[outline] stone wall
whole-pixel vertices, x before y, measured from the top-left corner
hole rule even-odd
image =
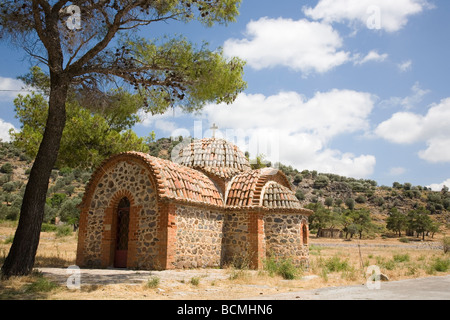
[[[175,217],[176,221],[176,233],[175,256],[173,264],[174,268],[220,267],[221,258],[224,215],[222,212],[215,210],[201,209],[203,208],[181,205],[177,205]]]
[[[303,232],[303,228],[304,224],[307,232],[307,217],[298,214],[280,213],[267,213],[264,217],[266,256],[268,257],[272,256],[276,258],[292,259],[292,263],[299,265],[306,262],[309,256],[308,243],[304,243]],[[308,234],[305,235],[307,241]]]
[[[231,264],[248,264],[252,257],[249,251],[249,225],[248,212],[244,211],[240,211],[236,212],[227,212],[225,216],[223,232],[222,261],[222,265],[225,266]]]
[[[88,209],[85,231],[81,239],[83,251],[78,253],[80,256],[77,262],[81,265],[91,267],[103,267],[111,265],[114,253],[116,223],[115,218],[116,210],[119,200],[125,196],[131,201],[130,217],[130,224],[133,220],[136,225],[130,226],[129,243],[133,248],[136,257],[132,259],[136,267],[151,267],[156,260],[158,252],[158,224],[156,196],[149,178],[147,170],[136,163],[122,161],[107,169],[98,182]]]

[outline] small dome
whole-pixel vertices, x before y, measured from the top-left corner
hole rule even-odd
[[[178,159],[173,159],[176,163],[204,171],[205,172],[228,180],[237,174],[252,170],[248,160],[239,148],[223,139],[209,138],[199,140],[195,140],[191,143],[180,150]]]

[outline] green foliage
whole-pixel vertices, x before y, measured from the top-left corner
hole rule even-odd
[[[408,262],[410,261],[410,257],[409,254],[394,254],[393,259],[396,262]]]
[[[389,217],[386,220],[386,228],[393,231],[398,232],[399,237],[401,237],[401,232],[407,228],[408,222],[407,216],[399,211],[396,207],[395,207],[391,209]]]
[[[435,258],[430,267],[432,271],[442,272],[446,272],[449,270],[450,266],[450,259],[448,258],[442,258],[438,257],[436,258]]]
[[[56,229],[56,237],[63,237],[72,235],[72,228],[69,226],[58,226]]]
[[[146,99],[144,110],[153,114],[164,112],[175,104],[184,110],[190,112],[200,110],[207,102],[219,104],[223,102],[228,104],[234,101],[238,94],[246,88],[246,84],[242,79],[243,68],[245,63],[237,58],[225,59],[221,49],[213,51],[209,50],[206,42],[199,49],[185,38],[180,37],[169,39],[165,38],[163,42],[157,40],[151,41],[143,38],[123,39],[124,45],[131,48],[131,56],[145,64],[154,65],[156,60],[158,69],[152,71],[152,77],[157,81],[169,78],[171,82],[180,82],[179,89],[164,90],[163,88],[148,88],[136,87]]]
[[[348,209],[353,210],[355,206],[355,200],[352,198],[348,198],[346,199],[345,200],[345,205],[346,205]]]
[[[32,283],[27,286],[26,291],[28,293],[34,293],[49,292],[57,288],[58,288],[58,284],[45,278],[42,274],[38,274],[36,278]]]
[[[314,188],[319,189],[324,188],[328,185],[330,181],[328,177],[324,175],[318,175],[318,176],[314,182],[313,185]]]
[[[128,128],[138,120],[129,115],[118,115],[109,110],[121,110],[120,107],[102,110],[98,110],[94,113],[83,107],[75,101],[69,101],[66,105],[67,118],[57,162],[57,166],[63,167],[61,174],[64,176],[70,173],[71,169],[75,167],[88,168],[95,167],[107,157],[120,152],[131,150],[146,152],[148,148],[144,142],[144,138],[139,138]],[[11,134],[15,147],[23,148],[30,157],[35,157],[43,135],[47,118],[48,104],[42,95],[33,93],[24,97],[20,95],[14,100],[16,116],[22,124],[22,130]],[[125,104],[129,103],[127,99],[117,99]],[[121,91],[118,95],[125,95]]]
[[[154,288],[158,287],[158,286],[160,282],[160,278],[155,276],[151,278],[147,281],[147,284],[146,284],[148,288]]]
[[[200,282],[200,278],[198,277],[193,277],[190,279],[190,283],[195,286],[198,286]]]
[[[61,219],[61,221],[66,222],[73,225],[77,224],[78,220],[79,220],[80,212],[77,206],[81,203],[81,199],[80,198],[76,198],[74,199],[69,199],[63,202],[58,213],[58,214]]]
[[[278,259],[272,256],[264,260],[264,268],[270,276],[278,275],[282,277],[283,279],[287,280],[291,280],[295,279],[301,275],[302,273],[301,269],[297,268],[292,262],[292,260],[288,259]]]
[[[360,204],[366,203],[367,199],[366,197],[362,195],[358,195],[355,199],[356,202]]]
[[[326,268],[328,272],[337,272],[346,271],[350,270],[350,266],[347,260],[343,260],[338,256],[333,256],[325,261],[324,263],[324,267]]]
[[[3,164],[0,168],[0,172],[2,173],[9,174],[13,172],[13,168],[11,163],[7,163]]]
[[[305,195],[303,191],[299,190],[297,190],[295,194],[296,198],[300,201],[306,200],[305,199]]]

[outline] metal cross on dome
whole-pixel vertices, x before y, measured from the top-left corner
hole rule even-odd
[[[212,127],[209,128],[212,130],[212,138],[215,138],[215,130],[220,129],[215,125],[217,124],[213,123]]]

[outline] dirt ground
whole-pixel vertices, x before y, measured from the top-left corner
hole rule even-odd
[[[149,271],[118,269],[83,269],[79,270],[67,268],[75,264],[76,246],[76,234],[58,238],[54,232],[42,232],[35,266],[37,272],[31,276],[0,281],[0,299],[45,299],[68,300],[114,299],[141,300],[224,300],[247,299],[251,297],[268,297],[278,294],[296,293],[302,291],[353,285],[359,286],[366,283],[368,266],[376,266],[390,281],[449,275],[450,255],[443,252],[439,236],[422,241],[401,242],[396,238],[346,241],[342,239],[329,239],[310,237],[310,264],[308,269],[299,271],[296,278],[292,280],[286,280],[279,275],[271,275],[266,271],[228,269],[204,269]],[[0,228],[0,265],[8,252],[14,232],[14,224],[1,223]]]

